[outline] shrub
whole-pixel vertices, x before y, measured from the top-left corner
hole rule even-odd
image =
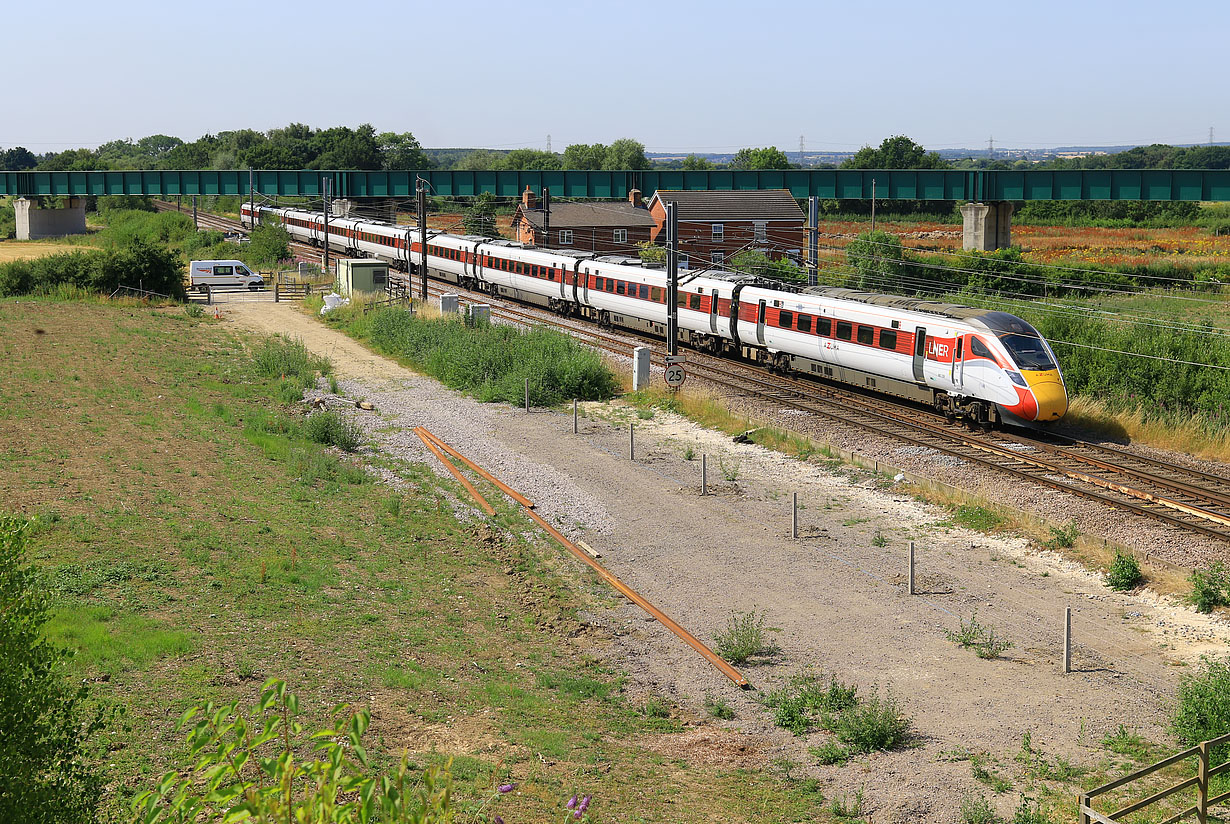
[[[766,614],[753,611],[743,613],[732,611],[729,617],[726,629],[715,634],[715,642],[716,650],[720,656],[736,665],[743,664],[753,657],[772,655],[778,648],[766,639]]]
[[[986,798],[980,795],[976,796],[971,795],[963,798],[961,803],[960,810],[962,824],[996,824],[1001,820]]]
[[[1142,575],[1139,564],[1135,557],[1129,553],[1118,550],[1117,549],[1107,574],[1107,583],[1113,590],[1124,591],[1132,589],[1142,581]]]
[[[408,361],[450,387],[470,392],[482,402],[499,401],[516,405],[524,404],[525,381],[529,378],[531,405],[548,406],[571,400],[603,400],[614,396],[619,383],[596,351],[583,346],[565,333],[541,327],[524,330],[509,325],[481,323],[471,327],[459,318],[419,318],[399,309],[385,309],[370,314],[365,321],[372,342],[378,349]]]
[[[814,756],[820,765],[845,765],[851,757],[850,751],[836,741],[827,741],[819,746],[809,748],[810,754]]]
[[[346,824],[372,821],[435,824],[453,820],[451,779],[448,766],[432,767],[413,777],[405,759],[385,774],[377,774],[361,741],[371,716],[365,711],[349,711],[344,705],[335,709],[332,727],[305,734],[299,720],[299,702],[282,681],[270,681],[263,687],[258,703],[245,715],[235,703],[220,707],[208,703],[191,708],[181,719],[181,727],[191,724],[188,739],[191,766],[164,774],[153,786],[138,795],[133,802],[134,817],[145,824],[191,821],[256,821],[284,823],[310,820],[322,824]],[[259,765],[260,769],[243,769],[248,763]]]
[[[360,428],[353,420],[333,411],[322,411],[311,415],[306,421],[305,433],[309,439],[327,446],[334,446],[352,453],[361,445],[362,433]]]
[[[761,701],[774,710],[774,721],[776,725],[789,730],[798,735],[806,734],[816,724],[816,719],[854,707],[858,703],[856,686],[842,683],[834,676],[830,676],[827,683],[822,676],[805,672],[791,676],[782,687],[768,692]]]
[[[714,699],[710,696],[706,696],[705,705],[706,711],[713,717],[722,720],[731,720],[735,718],[736,714],[734,710],[724,698],[720,698]]]
[[[1230,732],[1230,663],[1225,659],[1206,658],[1202,659],[1200,672],[1183,676],[1180,682],[1172,725],[1172,729],[1179,741],[1186,746],[1193,746],[1198,743]],[[1212,763],[1219,763],[1225,759],[1224,755],[1230,746],[1224,745],[1218,748],[1219,754],[1214,755]]]
[[[93,293],[109,294],[121,286],[141,287],[177,298],[184,298],[183,276],[184,266],[177,253],[135,236],[123,245],[104,248],[58,254],[30,260],[14,261],[0,266],[0,296],[47,293],[62,285],[75,286]]]
[[[894,696],[890,693],[881,696],[878,692],[839,712],[824,714],[823,725],[854,753],[867,753],[879,750],[897,749],[905,744],[913,721],[904,714]]]
[[[26,522],[4,516],[0,521],[0,650],[4,651],[0,673],[0,821],[56,824],[95,821],[105,782],[95,762],[95,739],[111,717],[100,710],[87,711],[88,689],[65,678],[64,667],[71,653],[47,642],[42,635],[53,601],[36,571],[24,564]]]
[[[1193,588],[1191,599],[1198,612],[1210,613],[1214,608],[1230,604],[1230,570],[1222,561],[1212,563],[1208,569],[1194,571],[1188,579]]]
[[[974,612],[968,622],[963,619],[959,618],[959,628],[955,631],[945,631],[948,639],[963,648],[972,648],[978,657],[985,659],[997,659],[1001,653],[1014,646],[1013,642],[1004,640],[996,636],[996,630],[992,627],[978,622]]]
[[[1080,534],[1078,525],[1073,521],[1061,527],[1049,527],[1051,538],[1044,542],[1044,548],[1052,550],[1072,548]]]
[[[184,307],[185,315],[190,318],[200,318],[204,316],[204,309],[198,304],[189,304]]]

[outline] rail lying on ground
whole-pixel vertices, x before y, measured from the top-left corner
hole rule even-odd
[[[1230,478],[1102,445],[1063,436],[1017,432],[971,432],[947,423],[931,412],[809,380],[766,373],[762,368],[690,351],[688,368],[703,380],[743,397],[752,397],[868,431],[1014,477],[1146,517],[1177,528],[1230,542]],[[445,287],[431,286],[430,294],[454,293],[471,302],[491,304],[494,317],[522,324],[551,325],[602,350],[627,357],[634,346],[627,339],[655,340],[624,329],[613,335],[585,322],[526,307],[486,293],[472,292],[450,283]],[[233,232],[240,223],[210,215],[211,224]],[[409,277],[390,278],[390,287],[413,293]],[[312,247],[294,243],[295,250],[317,254]],[[664,355],[654,352],[653,363],[665,366]]]

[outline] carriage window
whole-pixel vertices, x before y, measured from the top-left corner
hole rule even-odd
[[[647,299],[648,295],[649,287],[645,284],[640,284],[638,287],[638,295],[640,299]]]
[[[874,338],[874,327],[859,325],[857,332],[857,341],[861,344],[872,345]]]
[[[677,292],[676,298],[676,302],[678,306],[682,307],[686,307],[687,299],[688,295],[684,292]]]
[[[897,342],[897,332],[889,330],[881,329],[879,337],[879,347],[892,350],[896,348]]]
[[[791,328],[793,324],[793,312],[783,310],[779,314],[779,326],[782,328]]]
[[[830,318],[819,318],[817,321],[816,328],[817,334],[825,336],[830,336],[832,332],[832,326]]]
[[[689,297],[689,308],[693,310],[699,311],[701,307],[701,298],[699,294],[691,294]]]
[[[995,360],[989,349],[982,342],[978,337],[970,337],[970,354],[991,360]]]
[[[837,332],[836,337],[842,340],[851,340],[852,332],[852,324],[849,322],[839,322],[837,324]]]
[[[800,332],[806,333],[810,333],[811,329],[811,325],[812,318],[808,315],[799,314],[797,322],[797,327]]]
[[[617,294],[621,295],[625,294],[625,283],[622,281],[618,281],[616,285],[616,290]]]
[[[654,302],[659,303],[663,302],[663,289],[659,287],[651,287],[651,300]]]

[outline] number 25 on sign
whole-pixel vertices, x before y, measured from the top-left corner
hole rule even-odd
[[[684,383],[686,376],[682,363],[671,363],[666,368],[664,372],[664,378],[669,387],[675,389],[679,387]]]

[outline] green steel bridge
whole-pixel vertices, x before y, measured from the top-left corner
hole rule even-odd
[[[740,190],[789,189],[796,198],[863,199],[876,199],[998,202],[1051,200],[1230,201],[1230,170],[1073,170],[1067,171],[837,170],[806,170],[622,171],[298,171],[268,170],[0,172],[0,196],[26,197],[140,195],[160,197],[234,195],[320,197],[327,177],[334,198],[412,198],[416,191],[416,179],[424,179],[432,195],[466,197],[487,193],[503,197],[517,197],[527,186],[536,191],[547,188],[558,198],[626,198],[630,190],[639,189],[646,198],[658,190]]]

